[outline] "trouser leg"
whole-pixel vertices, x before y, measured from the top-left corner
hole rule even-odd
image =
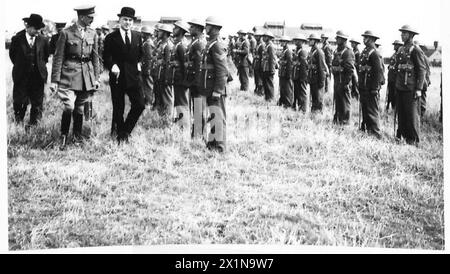
[[[140,116],[145,108],[145,100],[142,93],[140,92],[138,88],[128,89],[127,92],[131,105],[131,107],[126,119],[124,123],[123,132],[124,136],[126,136],[130,135],[136,124],[139,119]]]
[[[224,152],[226,149],[226,120],[225,99],[223,96],[217,97],[209,96],[211,97],[207,97],[207,102],[209,113],[208,122],[210,126],[209,129],[207,147],[210,149],[217,150],[220,152]]]
[[[33,75],[32,85],[29,87],[28,92],[28,96],[30,100],[31,106],[30,115],[30,119],[29,124],[32,125],[36,125],[38,122],[42,117],[43,108],[44,90],[44,82],[41,77],[40,75],[35,75],[34,77]]]

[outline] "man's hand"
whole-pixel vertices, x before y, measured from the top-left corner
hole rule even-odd
[[[97,79],[94,84],[94,89],[97,90],[100,88],[100,83]]]
[[[421,90],[417,90],[414,95],[414,99],[420,98],[422,95],[422,91]]]
[[[50,89],[53,93],[57,91],[58,89],[58,83],[56,83],[52,82],[50,85]]]
[[[212,95],[212,97],[217,97],[217,98],[221,96],[221,94],[217,92],[213,92]]]
[[[120,72],[120,70],[118,66],[117,65],[113,65],[112,69],[111,70],[111,71],[118,79]]]

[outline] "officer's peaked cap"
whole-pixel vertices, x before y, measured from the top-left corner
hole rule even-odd
[[[419,34],[416,29],[415,29],[409,25],[404,25],[398,30],[404,32],[409,32],[415,34]]]
[[[74,8],[75,11],[77,11],[77,14],[80,15],[91,16],[95,16],[95,6],[93,5],[82,5]]]

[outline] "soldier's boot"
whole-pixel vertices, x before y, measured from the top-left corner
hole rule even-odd
[[[72,115],[71,111],[64,111],[62,115],[61,126],[61,130],[60,145],[59,149],[61,150],[65,150],[67,145],[67,138],[69,130],[72,117]]]
[[[74,119],[73,128],[73,132],[74,142],[77,143],[81,143],[83,139],[82,136],[83,115],[84,114],[73,112],[73,121]]]

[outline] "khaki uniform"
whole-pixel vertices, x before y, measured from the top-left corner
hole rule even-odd
[[[333,57],[333,50],[328,42],[325,42],[323,45],[322,49],[324,53],[325,57],[325,61],[327,66],[327,76],[325,84],[325,88],[324,91],[327,92],[328,92],[330,87],[331,87],[331,75],[332,77],[331,68],[331,64]]]
[[[323,96],[325,84],[327,80],[327,71],[328,71],[324,53],[321,49],[315,46],[310,50],[308,57],[308,67],[309,69],[308,74],[308,78],[310,86],[311,102],[311,112],[317,111],[321,112],[323,108]]]
[[[152,68],[154,64],[154,55],[155,47],[154,43],[152,39],[147,39],[143,44],[142,70],[142,88],[144,95],[146,105],[152,105],[155,97],[154,90],[154,81],[152,73]]]
[[[395,107],[395,98],[396,96],[395,85],[397,74],[397,68],[396,64],[397,52],[396,52],[391,56],[388,68],[388,74],[387,79],[388,77],[386,100],[386,110],[388,110],[390,104],[394,109]]]
[[[168,82],[168,73],[173,47],[173,43],[169,40],[166,42],[161,42],[160,49],[157,53],[157,62],[156,60],[158,74],[156,79],[158,86],[159,103],[158,107],[160,115],[168,116],[171,120],[173,113],[173,104],[174,98],[173,89],[173,85]]]
[[[294,87],[294,95],[293,108],[296,109],[298,104],[299,109],[306,113],[307,103],[308,67],[308,62],[307,60],[308,54],[305,50],[301,48],[297,48],[295,53],[293,57],[293,65],[292,76]]]
[[[250,53],[250,44],[248,40],[249,39],[243,39],[240,44],[240,48],[234,51],[237,55],[237,65],[240,83],[241,84],[240,89],[242,91],[246,91],[248,90],[249,80],[249,64],[248,57]]]
[[[98,36],[94,30],[88,27],[84,31],[76,24],[73,25],[61,31],[59,38],[56,44],[56,50],[53,59],[51,81],[58,84],[58,94],[64,105],[64,111],[61,126],[61,133],[66,136],[69,130],[71,117],[73,110],[74,126],[74,133],[81,134],[82,121],[83,115],[83,107],[89,100],[90,96],[95,90],[95,85],[99,78]]]
[[[278,104],[285,107],[291,107],[293,102],[293,83],[292,79],[293,59],[292,52],[287,46],[282,53],[279,61],[280,65],[279,74],[279,86],[280,96]]]
[[[256,95],[263,95],[263,91],[262,70],[262,61],[265,44],[261,38],[261,42],[258,43],[256,48],[255,51],[253,65],[254,76],[255,86],[255,91],[254,91]]]
[[[272,41],[269,41],[266,45],[263,52],[262,63],[263,79],[263,83],[265,98],[266,101],[271,101],[274,97],[274,87],[273,78],[275,73],[276,59],[276,52]]]

